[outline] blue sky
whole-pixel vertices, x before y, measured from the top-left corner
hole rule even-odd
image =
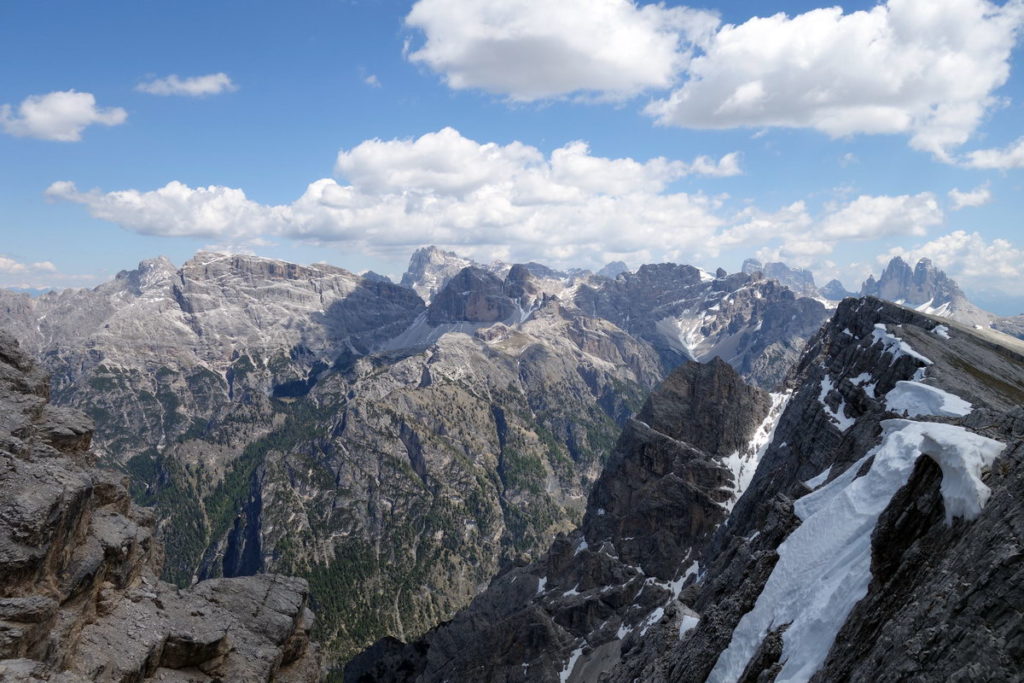
[[[41,2],[0,4],[0,285],[43,287],[90,286],[159,253],[180,264],[201,248],[244,251],[306,263],[320,261],[399,276],[413,247],[434,242],[482,260],[528,260],[593,267],[619,257],[632,265],[665,259],[736,270],[747,255],[811,267],[820,283],[837,275],[851,289],[892,255],[929,256],[959,280],[978,303],[1003,314],[1023,311],[1024,216],[1024,79],[1019,37],[1024,15],[1020,1],[926,0],[845,3],[841,10],[807,2],[634,5],[624,0],[493,0],[247,2]]]

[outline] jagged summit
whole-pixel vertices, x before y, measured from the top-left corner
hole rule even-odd
[[[796,268],[792,268],[781,262],[775,262],[763,263],[756,259],[748,258],[742,263],[741,272],[748,274],[759,272],[766,278],[773,279],[788,287],[798,295],[813,298],[818,296],[819,292],[815,285],[813,274],[808,270]]]
[[[622,261],[614,261],[607,264],[597,271],[597,275],[608,277],[613,279],[622,273],[629,271],[628,265]]]
[[[482,266],[469,259],[458,256],[455,252],[442,250],[435,246],[426,246],[415,250],[411,256],[408,267],[400,282],[401,285],[412,289],[427,303],[442,289],[449,279],[465,268],[471,266],[481,268]]]
[[[982,310],[970,302],[957,283],[936,267],[929,258],[921,258],[913,268],[898,255],[891,260],[877,280],[871,275],[862,285],[861,296],[875,296],[928,313],[951,318],[967,323],[988,326],[995,316]]]
[[[510,681],[631,681],[884,680],[907,677],[924,680],[1016,680],[1024,664],[1022,654],[1009,646],[1024,627],[1023,561],[1019,528],[1024,515],[1021,469],[1024,369],[1021,344],[870,297],[842,301],[833,319],[811,340],[789,379],[792,392],[780,413],[763,421],[767,397],[743,385],[724,362],[677,368],[627,426],[592,493],[581,529],[556,540],[540,560],[505,572],[456,617],[409,644],[383,640],[354,660],[346,673],[358,681],[432,681],[486,678]],[[743,439],[758,443],[755,473],[734,508],[724,504],[723,490],[733,479],[714,453],[744,452]],[[701,430],[700,424],[719,425],[735,409],[736,426],[718,432]]]
[[[840,301],[846,298],[858,296],[857,294],[846,289],[838,279],[832,279],[819,290],[822,296],[831,301]]]

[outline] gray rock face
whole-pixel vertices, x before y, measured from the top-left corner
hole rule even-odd
[[[744,451],[769,412],[771,402],[763,391],[745,385],[728,364],[717,359],[706,365],[691,362],[677,369],[650,397],[636,419],[629,422],[589,499],[587,515],[580,529],[557,539],[543,557],[529,565],[516,567],[494,579],[488,589],[454,619],[407,646],[392,639],[379,642],[346,667],[346,680],[362,681],[393,680],[485,680],[512,681],[557,680],[563,671],[570,681],[595,680],[614,666],[623,647],[644,637],[648,630],[670,610],[675,617],[677,598],[701,547],[726,516],[730,489],[737,484],[723,461],[727,454]],[[710,433],[703,427],[717,425]]]
[[[401,285],[414,290],[425,302],[430,303],[435,295],[442,290],[449,280],[465,268],[470,267],[479,267],[479,265],[450,251],[444,251],[433,246],[419,248],[412,254],[409,265],[401,280]]]
[[[573,301],[582,312],[607,319],[632,334],[652,344],[662,358],[666,367],[671,368],[688,359],[704,361],[718,356],[731,364],[748,380],[764,388],[772,388],[779,384],[798,357],[804,343],[827,318],[826,309],[819,301],[795,296],[791,290],[775,281],[744,274],[714,277],[691,266],[660,264],[643,266],[634,273],[626,273],[616,279],[579,285]]]
[[[846,298],[858,296],[856,294],[845,289],[840,280],[832,279],[820,289],[820,294],[830,301],[840,301]]]
[[[503,281],[489,272],[473,267],[467,267],[450,279],[443,289],[434,296],[427,311],[427,322],[432,325],[461,322],[480,323],[492,323],[508,320],[515,310],[510,299],[506,294]]]
[[[48,294],[36,300],[0,294],[11,315],[3,323],[25,335],[55,378],[54,395],[62,405],[81,407],[97,423],[91,444],[98,457],[128,473],[134,499],[156,508],[167,555],[163,577],[183,586],[206,578],[274,571],[307,577],[318,609],[320,639],[331,658],[342,659],[385,634],[411,639],[466,605],[502,565],[535,559],[556,535],[580,524],[588,493],[621,430],[649,390],[692,349],[699,358],[723,358],[767,387],[782,377],[822,308],[771,282],[740,275],[717,278],[685,266],[654,266],[611,280],[584,272],[562,273],[537,264],[476,268],[429,249],[414,256],[411,269],[439,285],[428,308],[412,290],[322,264],[307,267],[264,259],[201,254],[178,269],[162,258],[148,261],[94,290]],[[64,416],[50,438],[70,446],[86,434]],[[580,303],[599,301],[597,316]]]
[[[755,259],[747,259],[742,263],[741,272],[750,275],[760,272],[765,278],[775,280],[790,289],[799,296],[814,298],[820,295],[819,291],[814,282],[813,274],[808,270],[796,268],[791,268],[784,263],[778,262],[763,263]]]
[[[629,272],[629,269],[626,263],[622,261],[614,261],[607,264],[598,270],[596,274],[604,277],[613,278],[617,277],[621,273]]]
[[[1021,603],[1013,579],[1023,568],[1011,549],[1020,541],[1005,525],[1021,513],[1017,454],[1022,451],[1019,402],[1024,383],[1024,358],[1016,346],[995,343],[962,327],[949,325],[948,340],[936,332],[937,320],[871,298],[841,303],[834,320],[813,339],[792,378],[795,391],[749,488],[704,551],[708,562],[686,603],[702,617],[681,643],[672,628],[662,628],[625,656],[610,680],[695,681],[705,680],[732,638],[742,616],[753,609],[779,558],[779,544],[801,524],[792,503],[815,487],[839,477],[879,442],[881,420],[893,416],[884,398],[900,381],[911,380],[925,367],[926,383],[964,397],[974,405],[969,417],[920,419],[957,425],[1008,444],[984,481],[993,493],[978,519],[945,525],[936,466],[924,457],[880,516],[871,539],[871,582],[866,595],[847,616],[814,680],[1012,680],[1018,675],[1024,660],[1007,646],[1021,629],[1020,615],[981,616],[982,605]],[[765,632],[760,647],[748,663],[742,680],[774,680],[782,665],[779,654],[787,632]],[[877,324],[932,362],[928,366],[911,355],[895,353],[875,335]],[[975,655],[981,645],[998,656],[979,660]],[[862,477],[871,464],[866,463],[856,472]],[[819,482],[804,484],[823,472]]]
[[[871,276],[862,285],[861,296],[873,296],[904,305],[931,314],[938,315],[965,323],[987,326],[995,316],[974,306],[966,297],[955,281],[949,278],[928,259],[921,259],[913,269],[899,257],[895,257],[889,263],[877,281]]]
[[[980,478],[990,495],[976,518],[947,520],[944,475],[933,455],[920,456],[890,499],[885,499],[870,536],[870,581],[833,636],[826,625],[837,606],[824,611],[821,625],[807,633],[779,623],[761,630],[733,680],[774,681],[803,639],[826,633],[832,644],[811,671],[814,680],[1016,680],[1024,667],[1019,635],[1024,632],[1020,519],[1024,519],[1021,456],[1024,452],[1024,345],[871,298],[843,301],[833,320],[812,339],[789,380],[793,393],[749,486],[731,512],[717,506],[723,479],[715,480],[714,449],[729,450],[763,412],[766,399],[728,382],[720,367],[669,378],[625,431],[613,457],[591,495],[582,530],[556,541],[542,561],[504,573],[469,608],[414,643],[381,642],[355,659],[347,671],[357,680],[436,680],[449,679],[575,681],[704,681],[738,633],[743,617],[775,600],[767,588],[783,555],[782,541],[795,539],[805,521],[797,511],[799,499],[824,486],[846,487],[871,473],[881,455],[864,459],[880,443],[884,420],[898,417],[889,404],[910,382],[949,392],[971,403],[968,415],[911,415],[899,424],[994,439],[1006,446]],[[728,412],[718,401],[738,409],[736,429],[711,430]],[[689,442],[708,437],[702,457],[686,458]],[[802,532],[841,533],[837,525]],[[810,584],[830,585],[831,577],[823,576]],[[625,590],[643,580],[643,590]],[[673,482],[660,491],[658,481]]]
[[[270,680],[315,681],[321,677],[318,649],[308,640],[314,617],[306,606],[308,591],[306,581],[272,575],[204,582],[184,591],[157,580],[163,550],[153,536],[153,513],[132,503],[122,476],[94,469],[88,446],[92,427],[84,415],[49,409],[47,379],[7,334],[0,333],[0,540],[0,678],[6,680],[122,681],[127,680]]]

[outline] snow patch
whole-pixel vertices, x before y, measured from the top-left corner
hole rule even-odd
[[[649,614],[642,624],[640,633],[641,637],[646,634],[647,630],[654,624],[658,622],[664,615],[664,607],[658,607]]]
[[[581,552],[589,548],[589,546],[585,538],[581,537],[581,538],[574,551],[574,556],[578,555]]]
[[[884,346],[884,350],[892,355],[891,366],[899,358],[903,356],[909,356],[918,360],[928,367],[934,363],[931,360],[913,350],[906,342],[887,331],[884,323],[876,323],[872,332],[875,343],[881,342]]]
[[[546,576],[539,578],[537,589],[537,595],[540,595],[545,592],[546,588],[547,581],[547,577]]]
[[[876,398],[876,391],[877,381],[870,381],[875,378],[870,373],[864,372],[850,380],[854,385],[859,387],[871,398]]]
[[[893,389],[885,395],[885,401],[888,409],[899,414],[905,411],[909,417],[926,415],[948,417],[962,417],[970,414],[973,407],[971,403],[955,395],[938,388],[918,382],[904,381],[899,381]]]
[[[846,404],[845,399],[841,397],[839,404],[837,409],[833,411],[828,405],[825,399],[828,395],[835,387],[835,384],[827,373],[821,380],[820,390],[818,401],[822,406],[825,413],[841,432],[844,432],[855,423],[855,419],[851,418],[846,415]]]
[[[822,485],[828,478],[830,474],[832,466],[831,465],[817,475],[804,482],[804,485],[813,490]]]
[[[974,519],[991,493],[979,478],[983,467],[989,465],[1005,447],[1002,443],[971,433],[959,426],[897,419],[882,421],[883,442],[831,482],[795,502],[795,510],[802,522],[778,548],[779,559],[753,609],[739,621],[728,648],[721,654],[708,680],[720,682],[737,680],[770,629],[790,623],[783,635],[782,668],[775,680],[783,681],[806,681],[822,666],[837,634],[856,603],[866,595],[871,578],[871,537],[879,516],[894,495],[907,481],[918,457],[926,453],[938,463],[944,473],[941,488],[948,522],[954,515]],[[870,470],[862,477],[855,476],[865,461],[874,456]]]
[[[685,613],[682,617],[679,628],[679,633],[678,637],[682,639],[686,633],[695,628],[699,622],[699,618]]]
[[[668,586],[672,593],[672,597],[671,600],[677,600],[686,581],[690,576],[698,574],[699,570],[699,563],[695,560],[680,577],[673,581],[669,582]]]
[[[566,683],[571,675],[571,674],[576,663],[583,651],[583,645],[573,651],[565,667],[560,674],[560,683]]]
[[[949,328],[944,325],[939,325],[931,330],[932,333],[938,336],[943,339],[948,340],[950,339],[949,332]]]
[[[729,469],[733,476],[734,485],[731,496],[724,506],[728,511],[732,509],[749,485],[761,458],[773,439],[775,430],[791,394],[790,392],[771,394],[772,404],[767,415],[754,432],[746,446],[741,451],[736,451],[722,459],[721,463]]]

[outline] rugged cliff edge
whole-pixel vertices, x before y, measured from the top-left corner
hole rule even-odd
[[[782,416],[773,421],[765,397],[729,376],[720,363],[682,367],[654,393],[643,411],[628,425],[589,500],[582,528],[556,541],[541,561],[501,574],[467,609],[411,644],[382,640],[352,661],[345,673],[354,680],[622,681],[1018,680],[1024,661],[1024,344],[868,297],[841,303],[833,319],[810,341],[788,380],[790,396],[773,401]],[[733,453],[750,453],[757,470],[733,508],[729,492],[746,478]]]
[[[132,503],[122,476],[93,468],[91,421],[77,411],[50,406],[48,378],[24,355],[11,337],[0,332],[0,680],[103,681],[189,681],[242,680],[317,681],[321,676],[318,648],[308,639],[314,616],[306,606],[308,588],[304,580],[274,575],[205,581],[183,591],[156,578],[163,560],[162,549],[153,536],[153,513]]]
[[[641,638],[668,610],[675,616],[680,589],[698,566],[700,549],[727,515],[768,439],[783,401],[745,383],[727,363],[716,359],[707,364],[691,362],[679,367],[655,390],[637,416],[628,423],[589,499],[587,513],[580,530],[558,538],[539,561],[512,569],[494,579],[488,589],[456,617],[407,646],[391,638],[379,642],[346,667],[346,681],[409,680],[565,680],[583,654],[585,658],[571,680],[592,680],[615,664],[623,647]]]

